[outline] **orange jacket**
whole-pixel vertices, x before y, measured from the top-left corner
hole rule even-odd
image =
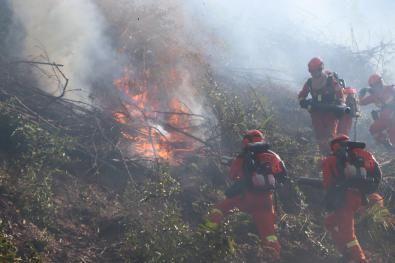
[[[330,155],[324,159],[322,166],[323,174],[323,185],[325,189],[327,189],[336,183],[337,179],[340,179],[341,175],[338,170],[337,165],[337,159],[335,155]],[[363,149],[357,148],[351,150],[357,157],[361,157],[364,161],[363,167],[366,169],[367,173],[376,176],[381,176],[381,172],[378,164],[373,155],[369,152]]]

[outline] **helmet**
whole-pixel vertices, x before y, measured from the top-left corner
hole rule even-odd
[[[320,69],[322,70],[324,65],[324,64],[321,58],[315,57],[311,59],[308,64],[308,68],[309,72],[310,72]]]
[[[242,139],[243,146],[247,146],[249,143],[264,142],[265,142],[264,134],[262,131],[256,130],[248,130],[244,132],[243,141]]]
[[[384,199],[381,195],[377,193],[374,193],[368,196],[369,203],[374,204],[372,205],[377,204],[381,207],[385,206],[384,205]]]
[[[335,151],[336,149],[335,145],[338,143],[346,141],[349,141],[349,136],[342,134],[338,136],[331,140],[330,145],[332,151]]]
[[[371,87],[377,84],[382,84],[382,77],[380,75],[376,74],[373,74],[369,77],[368,82],[369,86],[371,86]]]

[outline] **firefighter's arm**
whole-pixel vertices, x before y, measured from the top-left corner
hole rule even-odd
[[[230,172],[230,178],[234,181],[240,181],[243,177],[243,158],[239,156],[234,159],[231,165]]]
[[[306,99],[310,92],[309,84],[310,80],[308,81],[307,81],[303,87],[303,89],[299,92],[298,96],[299,104],[301,108],[307,109],[309,104],[308,105],[308,101]]]
[[[382,172],[380,167],[377,161],[371,153],[367,151],[364,151],[364,159],[365,161],[364,166],[366,167],[367,171],[375,180],[375,182],[379,183],[382,177]]]
[[[333,179],[332,180],[331,165],[330,158],[326,158],[323,162],[322,164],[323,178],[323,186],[326,190],[332,185]]]
[[[281,159],[277,159],[272,167],[272,172],[276,179],[280,184],[284,184],[288,179],[288,175],[287,170],[284,163]]]
[[[379,183],[382,177],[382,173],[381,168],[380,168],[378,163],[377,162],[374,164],[373,173],[373,178],[375,179],[375,183]]]
[[[359,99],[360,106],[361,105],[368,105],[372,103],[374,103],[375,99],[375,96],[373,95],[368,95],[366,96],[361,96]]]
[[[310,91],[309,90],[308,80],[304,85],[302,89],[299,93],[298,96],[298,100],[300,101],[306,99],[309,94]]]

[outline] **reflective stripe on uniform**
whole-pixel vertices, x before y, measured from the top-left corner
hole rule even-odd
[[[356,239],[352,241],[351,241],[346,244],[347,248],[351,248],[352,247],[360,245],[359,244],[358,240]]]
[[[277,242],[278,238],[274,235],[269,235],[271,236],[267,236],[266,239],[268,242]]]
[[[213,214],[221,215],[222,217],[223,213],[221,210],[220,210],[216,208],[215,208],[211,210],[210,213],[210,214],[214,215]]]

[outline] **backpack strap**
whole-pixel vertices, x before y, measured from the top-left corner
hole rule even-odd
[[[311,94],[312,92],[312,78],[309,78],[306,83],[306,84],[308,88],[309,93]]]
[[[329,74],[328,74],[326,86],[328,88],[331,90],[331,93],[335,93],[334,85],[333,84],[335,79],[337,82],[337,79],[334,74],[335,73],[331,73]]]
[[[324,89],[326,89],[326,95],[325,92],[321,95],[321,99],[319,100],[317,99],[317,95],[313,95],[312,88],[312,78],[309,78],[306,83],[307,86],[311,95],[312,95],[313,101],[327,103],[331,103],[336,100],[336,95],[335,86],[333,85],[334,81],[334,80],[338,81],[337,75],[333,75],[337,73],[328,72],[327,77],[326,83]]]

